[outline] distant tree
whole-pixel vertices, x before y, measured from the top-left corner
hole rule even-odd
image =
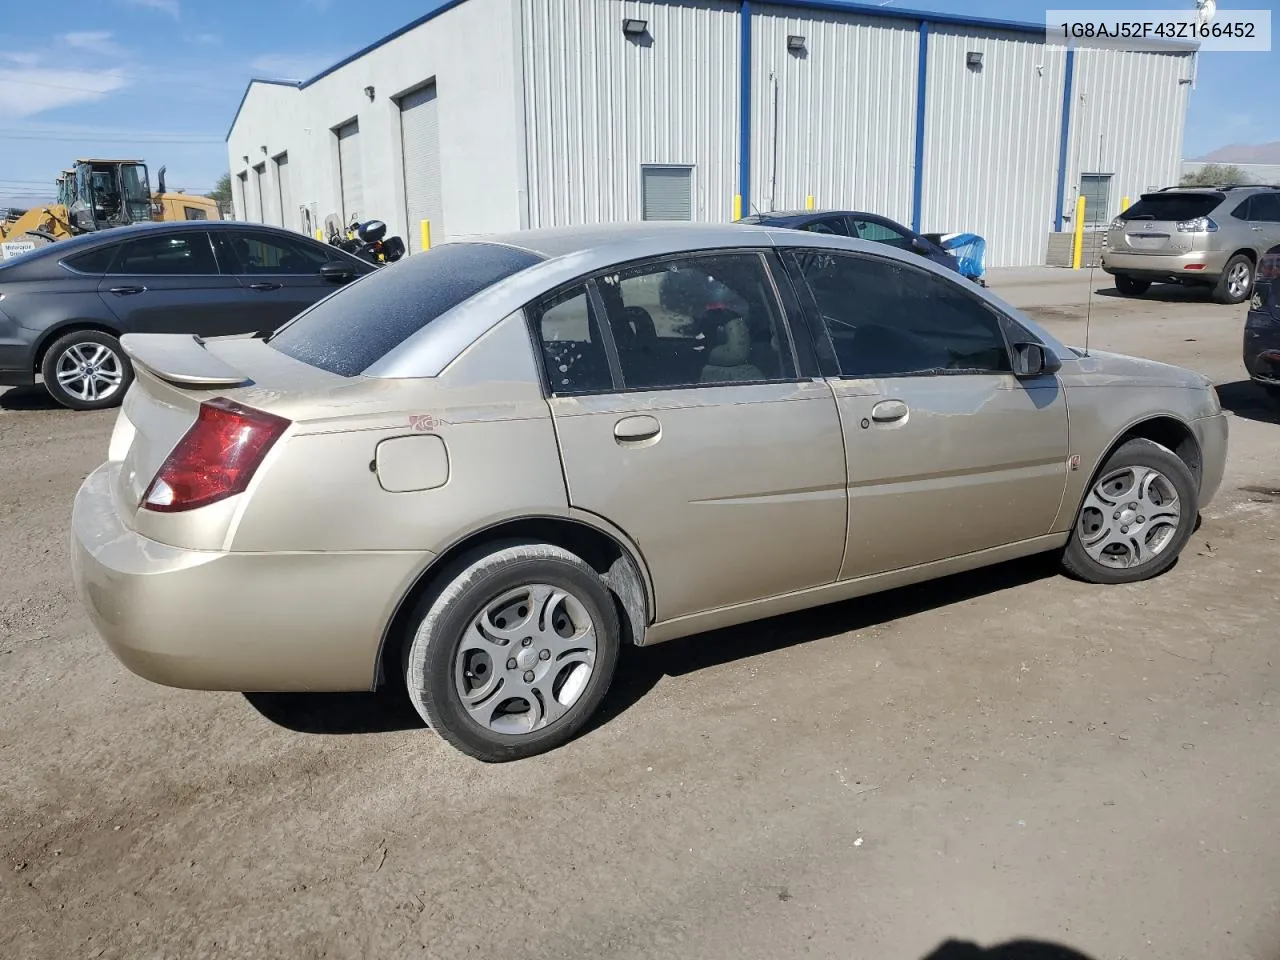
[[[1236,165],[1209,163],[1194,172],[1187,173],[1182,176],[1181,185],[1186,186],[1226,186],[1250,183],[1250,177]]]
[[[229,172],[221,175],[216,182],[214,188],[207,196],[222,205],[229,206],[232,202],[231,178]]]

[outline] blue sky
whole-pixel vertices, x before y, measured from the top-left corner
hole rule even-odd
[[[359,3],[342,0],[0,0],[6,9],[0,27],[0,205],[49,196],[56,173],[80,155],[141,157],[154,171],[166,164],[169,187],[204,192],[227,167],[223,139],[250,76],[306,77],[422,14],[440,0],[381,0]],[[1280,106],[1272,92],[1280,73],[1280,50],[1267,53],[1202,53],[1198,86],[1192,94],[1184,156],[1195,157],[1230,143],[1280,140]],[[1010,0],[894,0],[886,5],[1042,22],[1046,5]],[[1093,0],[1092,4],[1064,0],[1051,6],[1157,9],[1191,7],[1191,0]],[[1273,8],[1277,0],[1220,0],[1219,9]]]

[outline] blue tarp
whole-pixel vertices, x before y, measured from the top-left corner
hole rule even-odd
[[[986,240],[980,236],[970,233],[943,235],[939,245],[957,258],[960,272],[968,278],[977,280],[985,274],[983,259],[985,254]]]

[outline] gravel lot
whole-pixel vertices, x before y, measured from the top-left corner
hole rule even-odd
[[[80,481],[104,456],[113,416],[56,410],[37,387],[0,392],[0,957],[487,957],[924,958],[952,937],[989,946],[1020,936],[1066,945],[1092,958],[1280,958],[1280,713],[1276,651],[1280,419],[1243,378],[1238,352],[1244,312],[1176,291],[1123,301],[1100,272],[1094,279],[1092,345],[1184,364],[1214,376],[1233,417],[1228,477],[1179,564],[1155,583],[1098,588],[1057,577],[1053,560],[1024,562],[646,650],[626,658],[603,723],[567,749],[517,765],[481,766],[448,748],[393,697],[375,696],[272,697],[190,693],[157,687],[128,674],[94,636],[74,597],[66,550],[70,502]],[[1072,343],[1083,341],[1088,274],[1040,269],[996,273],[992,286]]]

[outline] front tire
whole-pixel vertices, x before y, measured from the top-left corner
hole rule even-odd
[[[53,399],[63,406],[75,410],[97,410],[117,406],[123,398],[134,378],[133,370],[117,339],[112,335],[96,330],[79,330],[66,334],[55,341],[45,353],[41,365],[43,383]]]
[[[542,543],[506,543],[463,558],[442,576],[442,586],[425,597],[414,620],[415,631],[404,653],[404,670],[409,697],[424,720],[459,750],[484,762],[500,762],[524,758],[554,749],[576,736],[601,704],[616,668],[621,636],[615,603],[599,575],[579,557],[561,548]]]
[[[1132,583],[1156,577],[1173,564],[1193,532],[1198,511],[1198,493],[1195,479],[1187,465],[1172,451],[1147,439],[1132,439],[1119,446],[1092,481],[1082,503],[1062,563],[1069,573],[1088,582],[1102,584]]]
[[[1214,288],[1213,295],[1215,300],[1220,303],[1230,305],[1241,303],[1249,297],[1253,286],[1254,268],[1252,260],[1243,254],[1237,254],[1228,261]]]
[[[1118,292],[1125,296],[1140,296],[1147,292],[1151,285],[1150,281],[1137,279],[1126,275],[1118,274],[1115,278],[1115,284]]]

